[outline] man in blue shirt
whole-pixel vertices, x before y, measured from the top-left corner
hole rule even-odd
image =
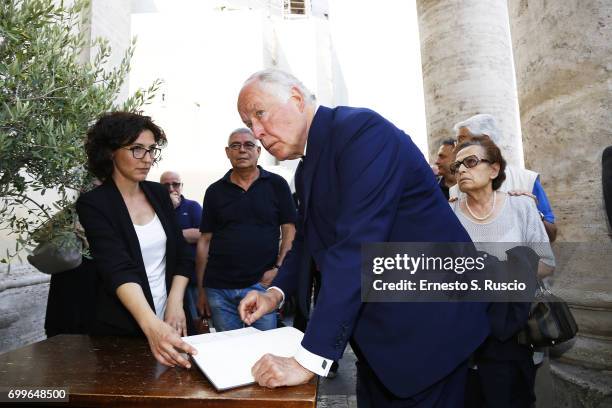
[[[196,244],[201,234],[199,228],[201,221],[202,208],[198,202],[187,199],[182,195],[183,184],[180,176],[177,172],[171,171],[166,171],[160,177],[160,183],[167,187],[173,204],[179,225],[183,231],[183,235],[189,246],[193,258],[195,259]],[[185,295],[185,300],[191,314],[192,318],[196,319],[198,315],[196,307],[197,297],[197,290],[195,272],[190,278]]]
[[[217,331],[233,330],[243,327],[237,308],[243,297],[251,290],[265,291],[275,277],[287,253],[291,247],[295,233],[296,209],[288,184],[281,176],[268,172],[257,164],[261,149],[249,128],[241,128],[231,132],[225,152],[233,168],[222,178],[211,185],[206,191],[200,228],[202,235],[197,244],[196,269],[199,290],[198,307],[201,313],[212,316],[214,326]],[[276,328],[276,313],[269,313],[252,325],[261,330]]]

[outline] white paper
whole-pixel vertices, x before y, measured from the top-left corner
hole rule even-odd
[[[193,358],[196,363],[217,390],[223,390],[253,383],[254,379],[251,373],[251,368],[264,354],[268,353],[284,357],[291,357],[295,355],[303,337],[303,333],[291,326],[265,331],[260,331],[253,328],[247,328],[230,331],[185,337],[183,339],[199,351]]]
[[[249,326],[244,328],[234,330],[219,332],[214,332],[203,334],[183,337],[182,339],[189,344],[195,347],[196,345],[233,337],[237,337],[245,335],[252,334],[260,332],[261,331],[253,327]]]

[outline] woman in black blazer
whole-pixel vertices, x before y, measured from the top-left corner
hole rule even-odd
[[[194,349],[179,338],[187,333],[187,321],[183,307],[183,295],[189,279],[189,251],[175,217],[175,213],[166,188],[157,183],[145,181],[150,168],[159,159],[160,147],[166,143],[165,133],[146,116],[125,112],[114,112],[103,115],[87,132],[86,149],[89,171],[104,183],[100,186],[80,196],[76,205],[79,219],[85,230],[100,281],[96,295],[96,315],[91,331],[93,335],[145,335],[156,360],[168,366],[182,365],[188,368],[190,364],[179,352],[195,353]]]

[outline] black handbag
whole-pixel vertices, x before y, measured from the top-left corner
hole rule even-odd
[[[529,317],[526,326],[518,333],[518,340],[519,344],[526,345],[533,348],[554,346],[569,340],[573,338],[578,331],[578,326],[567,303],[547,289],[542,281],[538,278],[538,287],[534,301],[531,306]]]

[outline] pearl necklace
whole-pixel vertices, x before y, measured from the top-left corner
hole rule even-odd
[[[465,204],[468,211],[473,218],[477,220],[481,221],[485,220],[491,216],[495,208],[496,200],[496,192],[493,192],[493,200],[491,209],[485,216],[481,217],[476,216],[472,210],[470,208],[468,202],[468,197],[466,197]]]

